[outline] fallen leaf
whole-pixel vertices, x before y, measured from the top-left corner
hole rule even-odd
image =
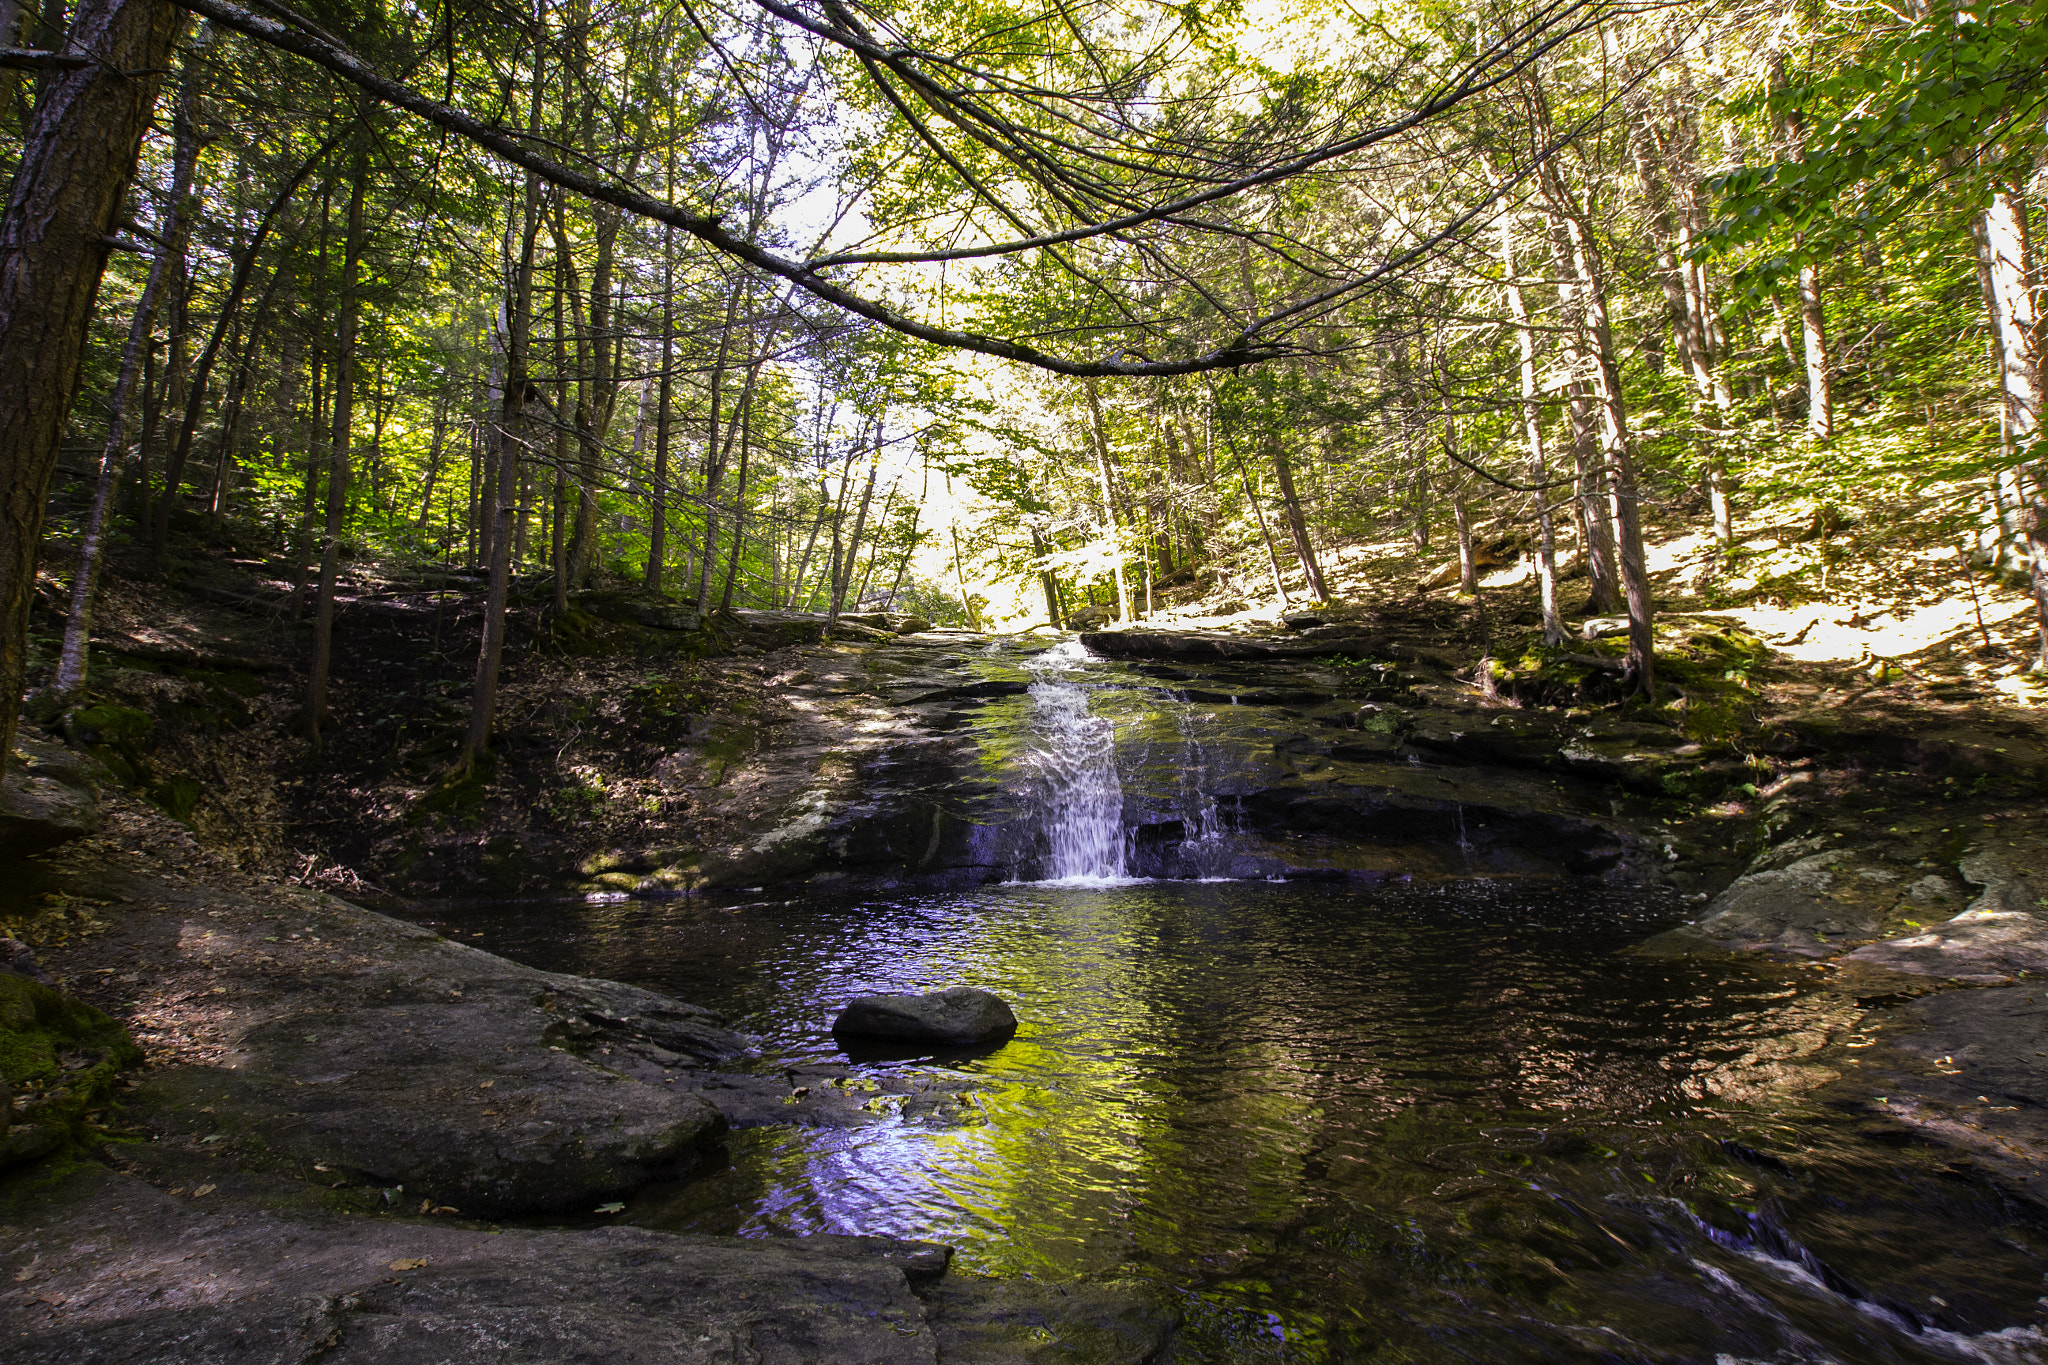
[[[490,1088],[494,1086],[495,1082],[492,1080],[485,1080],[479,1083],[479,1088]]]
[[[602,1214],[614,1214],[624,1211],[624,1203],[615,1201],[603,1204],[597,1207],[595,1212]]]
[[[397,1271],[408,1271],[424,1268],[428,1261],[424,1258],[407,1258],[391,1261],[387,1268]]]
[[[192,1193],[192,1197],[196,1198],[204,1196],[213,1192],[217,1187],[212,1184],[204,1184],[193,1189]]]

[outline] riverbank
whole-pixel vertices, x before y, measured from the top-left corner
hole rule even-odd
[[[386,1360],[419,1349],[445,1360],[498,1359],[509,1340],[530,1360],[579,1359],[600,1346],[622,1360],[664,1342],[665,1360],[903,1361],[1037,1359],[1030,1341],[1132,1340],[1095,1358],[1145,1360],[1172,1329],[1172,1311],[1133,1289],[1098,1288],[1073,1296],[944,1276],[945,1249],[883,1238],[688,1239],[601,1226],[622,1196],[715,1158],[728,1125],[833,1119],[789,1081],[714,1070],[747,1046],[702,1009],[630,986],[534,971],[323,893],[238,872],[161,814],[117,794],[106,801],[104,830],[34,862],[35,885],[16,883],[10,921],[37,938],[41,965],[60,989],[124,1022],[145,1054],[89,1122],[89,1144],[8,1172],[0,1189],[8,1281],[0,1322],[24,1360],[207,1358],[233,1347],[261,1359]],[[503,1219],[540,1216],[567,1226],[553,1233],[506,1226]]]

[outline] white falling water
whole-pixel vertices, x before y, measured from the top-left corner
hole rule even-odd
[[[1033,658],[1027,666],[1035,678],[1029,690],[1033,703],[1032,723],[1037,745],[1032,761],[1037,770],[1049,856],[1045,880],[1070,885],[1103,885],[1130,881],[1122,817],[1123,793],[1115,765],[1115,725],[1091,712],[1088,693],[1075,678],[1091,657],[1078,641],[1067,641]]]
[[[1203,880],[1225,880],[1235,860],[1235,851],[1214,796],[1211,768],[1215,756],[1201,738],[1200,714],[1195,707],[1176,697],[1177,723],[1183,744],[1178,768],[1180,776],[1179,808],[1183,825],[1183,838],[1179,850],[1180,875]]]

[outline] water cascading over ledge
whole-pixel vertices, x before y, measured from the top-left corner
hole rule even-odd
[[[1025,757],[1042,849],[1039,877],[1046,882],[1096,886],[1154,876],[1193,878],[1241,876],[1260,871],[1238,854],[1225,829],[1208,783],[1214,754],[1203,744],[1195,709],[1166,689],[1118,686],[1103,676],[1101,662],[1077,641],[1067,641],[1028,660],[1032,747]],[[1157,795],[1136,798],[1148,818],[1135,825],[1127,817],[1127,795],[1119,769],[1118,721],[1095,706],[1095,697],[1106,690],[1128,695],[1152,723],[1170,719],[1173,733],[1160,741],[1169,752],[1161,757],[1177,789],[1162,811]]]
[[[1355,683],[1311,664],[1173,666],[1104,658],[1073,639],[1015,660],[1028,681],[1010,732],[1020,743],[1003,757],[1010,814],[990,827],[1003,849],[996,860],[1008,881],[1100,885],[1137,880],[1297,879],[1375,882],[1410,876],[1633,875],[1625,863],[1629,841],[1548,776],[1473,764],[1399,737],[1419,725],[1403,711],[1350,700]],[[1442,719],[1462,728],[1494,719],[1460,712]]]
[[[1077,640],[1053,647],[1029,661],[1032,730],[1036,744],[1026,760],[1031,766],[1046,846],[1044,880],[1074,885],[1129,880],[1128,847],[1123,818],[1124,796],[1116,765],[1116,728],[1113,720],[1093,713],[1088,692],[1077,676],[1090,657]]]

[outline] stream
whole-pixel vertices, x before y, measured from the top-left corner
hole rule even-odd
[[[1688,917],[1675,898],[1585,880],[1445,876],[1344,885],[1223,879],[1227,838],[1191,787],[1183,881],[1131,877],[1112,721],[1090,702],[1094,664],[1072,646],[1032,664],[1031,727],[1014,774],[1040,806],[1044,880],[875,899],[765,892],[598,905],[486,905],[434,911],[431,923],[454,937],[537,967],[626,980],[711,1007],[759,1041],[753,1069],[854,1091],[866,1104],[858,1124],[735,1130],[722,1165],[636,1195],[623,1219],[673,1231],[768,1236],[831,1232],[921,1237],[955,1246],[957,1270],[1005,1276],[1142,1279],[1168,1288],[1187,1317],[1172,1361],[1484,1361],[1917,1362],[2048,1358],[2040,1321],[2048,1235],[2039,1215],[1934,1147],[1800,1098],[1820,1041],[1851,1026],[1855,1008],[1812,989],[1810,972],[1762,964],[1650,959],[1625,950]],[[1023,1021],[1017,1037],[994,1049],[942,1055],[843,1049],[829,1022],[849,996],[968,984],[998,991]]]

